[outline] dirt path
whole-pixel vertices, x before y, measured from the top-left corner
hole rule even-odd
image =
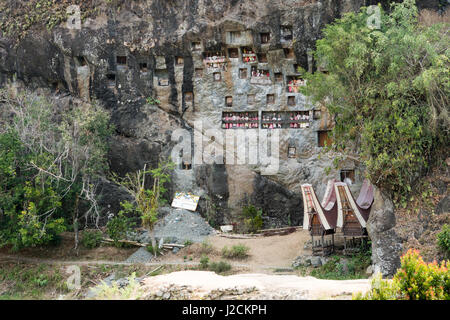
[[[305,252],[303,248],[306,241],[309,240],[309,234],[301,229],[291,234],[280,236],[258,237],[250,239],[233,239],[222,237],[218,235],[210,236],[207,241],[212,245],[212,252],[206,252],[211,261],[225,260],[234,266],[244,267],[246,272],[272,272],[267,269],[290,268],[294,259]],[[195,261],[199,261],[203,253],[201,244],[197,243],[182,249],[176,254],[169,253],[162,257],[158,258],[159,262],[164,263],[183,262],[185,258],[191,258]],[[230,247],[239,244],[243,244],[249,248],[249,257],[243,260],[234,260],[224,259],[221,255],[222,248],[226,246]]]
[[[34,258],[0,254],[0,262],[20,262],[38,264],[63,265],[76,265],[80,266],[91,265],[120,265],[131,266],[136,263],[115,261],[99,260],[90,260],[92,261],[84,260],[77,260],[69,261],[65,260],[49,259]],[[199,261],[165,261],[159,258],[157,262],[153,262],[141,263],[141,265],[146,266],[152,266],[169,265],[178,266],[176,265],[185,266],[194,266],[199,265]],[[254,266],[244,263],[232,262],[231,265],[234,267],[248,269]],[[276,266],[266,265],[260,265],[261,270],[264,270],[276,268]]]
[[[252,239],[232,239],[216,236],[210,238],[211,243],[216,250],[220,252],[224,246],[230,247],[237,244],[243,244],[251,249],[249,251],[250,256],[244,263],[252,266],[252,271],[259,271],[261,266],[291,267],[293,260],[304,252],[304,245],[310,238],[309,234],[302,230],[295,231],[297,232],[282,236],[277,236],[263,237]]]
[[[309,234],[300,229],[295,232],[284,236],[259,237],[250,239],[231,239],[215,235],[207,238],[211,246],[208,256],[211,261],[227,260],[233,267],[233,275],[223,276],[208,271],[179,271],[146,278],[144,282],[146,293],[156,299],[166,294],[176,299],[176,293],[185,292],[182,298],[201,299],[344,299],[351,299],[352,293],[368,291],[370,284],[370,279],[352,280],[323,280],[310,277],[302,277],[292,274],[274,274],[275,269],[290,269],[293,259],[302,254],[309,254],[311,250],[304,250],[304,244],[309,238]],[[5,262],[13,261],[37,264],[68,265],[86,266],[91,265],[118,265],[133,266],[133,263],[118,261],[120,255],[114,255],[102,260],[88,252],[84,256],[77,258],[66,255],[61,259],[60,253],[53,257],[47,252],[44,256],[33,256],[30,251],[28,256],[0,253],[0,261]],[[177,253],[168,252],[148,263],[141,264],[145,266],[158,266],[162,265],[173,266],[195,267],[199,262],[202,253],[203,244],[197,243],[182,249]],[[242,244],[249,247],[249,258],[242,260],[229,260],[222,258],[221,251],[224,246],[230,247],[237,244]],[[179,290],[175,288],[185,288]]]
[[[73,260],[73,261],[53,259],[46,259],[8,255],[0,254],[0,261],[5,262],[21,262],[37,264],[67,265],[80,265],[78,266],[87,265],[134,265],[134,263],[117,261],[99,260]],[[163,264],[176,265],[196,265],[196,262],[168,262]],[[161,262],[155,262],[153,263],[143,263],[143,265],[148,266],[158,266],[162,264]]]
[[[216,235],[209,237],[208,240],[212,247],[212,251],[207,254],[211,261],[226,260],[234,267],[239,268],[246,272],[257,272],[272,273],[273,269],[291,267],[292,261],[304,252],[304,244],[309,238],[308,233],[300,229],[295,232],[287,235],[281,236],[259,237],[251,239],[234,239],[226,238]],[[107,253],[108,249],[111,256],[105,255],[99,256],[91,254],[87,254],[78,258],[72,259],[67,255],[62,256],[58,253],[54,258],[47,252],[41,256],[34,256],[29,252],[25,255],[0,253],[0,261],[16,261],[20,262],[54,264],[69,265],[133,265],[133,263],[123,262],[126,258],[121,251],[119,257],[114,248],[105,247],[92,250],[95,252],[101,249]],[[203,253],[201,244],[197,243],[180,250],[176,255],[171,252],[166,252],[164,255],[142,265],[151,266],[156,266],[164,264],[171,265],[179,265],[192,266],[197,265]],[[224,259],[221,255],[222,248],[226,246],[230,247],[237,244],[242,244],[249,247],[249,257],[243,260],[230,260]],[[138,249],[136,247],[132,250],[128,250],[129,255]],[[122,261],[118,260],[122,257]]]

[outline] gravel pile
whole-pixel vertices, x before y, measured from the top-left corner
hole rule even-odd
[[[167,213],[155,226],[154,232],[157,243],[163,238],[165,243],[173,243],[184,244],[188,239],[192,242],[201,242],[208,236],[214,233],[214,229],[201,217],[199,213],[193,212],[187,210],[181,209],[170,208]],[[142,231],[129,236],[130,239],[144,243],[151,243],[151,238],[148,231]]]
[[[146,248],[142,247],[138,249],[138,250],[125,260],[125,262],[132,263],[145,263],[150,262],[153,258],[153,256]]]
[[[163,218],[155,227],[155,236],[159,239],[164,237],[164,242],[183,243],[187,240],[194,242],[201,242],[208,236],[214,232],[214,229],[197,213],[182,209],[172,209],[170,213]]]

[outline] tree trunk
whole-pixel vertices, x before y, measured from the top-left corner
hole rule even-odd
[[[78,218],[78,213],[79,197],[77,194],[76,196],[73,221],[74,233],[75,236],[74,237],[75,244],[74,248],[76,251],[77,256],[78,254],[78,249],[79,237]]]
[[[157,254],[157,250],[156,246],[157,246],[155,237],[154,233],[153,228],[149,230],[149,231],[151,238],[152,245],[154,257],[155,256],[156,258]]]

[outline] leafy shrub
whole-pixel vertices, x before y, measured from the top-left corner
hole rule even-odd
[[[12,129],[5,133],[0,133],[0,213],[0,246],[11,244],[14,250],[22,247],[48,244],[60,233],[65,231],[64,219],[59,216],[61,212],[61,198],[51,181],[39,175],[32,169],[24,170],[30,166],[29,162],[32,158],[17,132]],[[41,154],[42,159],[49,158],[48,154]]]
[[[201,244],[200,253],[203,254],[209,254],[213,251],[213,247],[209,240],[205,239]]]
[[[102,232],[100,231],[90,231],[86,230],[82,232],[81,243],[84,247],[90,249],[95,248],[100,246],[103,236]]]
[[[107,166],[106,158],[108,138],[112,132],[109,122],[110,117],[108,113],[95,103],[62,110],[60,105],[42,95],[24,90],[17,91],[13,95],[11,90],[0,89],[3,110],[13,117],[7,121],[0,121],[0,245],[12,245],[14,249],[29,246],[46,245],[55,241],[58,235],[69,227],[76,231],[82,219],[87,218],[98,212],[94,193],[98,176],[103,175]],[[80,217],[78,207],[81,202],[88,207],[88,216]]]
[[[248,257],[249,247],[246,246],[242,244],[237,244],[239,245],[234,245],[230,248],[226,247],[228,246],[223,247],[222,251],[222,255],[224,258],[235,259],[243,259],[247,257]]]
[[[446,255],[448,258],[450,255],[450,226],[446,224],[444,224],[441,230],[437,235],[437,243],[439,247]]]
[[[167,183],[171,181],[171,172],[174,168],[175,164],[169,160],[160,161],[157,168],[151,169],[147,169],[147,164],[145,164],[143,170],[139,170],[133,173],[127,173],[125,177],[120,177],[114,173],[112,177],[113,181],[125,188],[135,201],[131,202],[127,201],[121,204],[125,213],[136,213],[140,216],[142,225],[149,231],[153,247],[156,247],[156,241],[153,229],[158,220],[158,208],[168,202],[163,196],[168,190]],[[149,174],[153,180],[151,189],[146,189],[145,185]]]
[[[262,210],[260,209],[258,210],[255,206],[251,205],[247,206],[244,206],[242,210],[242,216],[244,220],[244,232],[254,233],[261,229],[263,225],[262,214]]]
[[[160,100],[157,99],[152,97],[148,97],[146,100],[147,103],[151,105],[157,105],[161,103]]]
[[[341,257],[337,256],[332,256],[325,264],[319,267],[312,270],[311,272],[311,276],[321,279],[331,279],[340,280],[347,279],[351,278],[349,274],[348,270],[345,270],[344,265],[341,260]]]
[[[110,287],[104,282],[96,288],[96,295],[94,299],[99,300],[123,300],[138,299],[142,297],[145,292],[136,280],[136,275],[134,272],[128,279],[128,284],[120,289],[116,281],[114,281]]]
[[[147,251],[157,256],[160,255],[161,251],[159,247],[156,245],[154,248],[151,244],[146,247]]]
[[[329,260],[323,265],[311,271],[311,275],[317,278],[324,279],[333,279],[337,280],[350,279],[355,279],[366,278],[366,269],[370,266],[371,262],[371,250],[363,250],[345,260],[339,256],[331,256]]]
[[[401,258],[401,267],[393,278],[398,283],[400,290],[405,299],[412,300],[421,300],[450,299],[450,273],[448,269],[450,265],[449,261],[443,261],[440,266],[435,262],[427,264],[425,263],[417,250],[410,250]]]
[[[450,273],[448,269],[450,265],[450,261],[443,261],[440,266],[436,262],[430,263],[425,263],[417,250],[410,249],[401,259],[401,268],[398,269],[392,281],[386,280],[382,280],[381,276],[372,282],[372,286],[369,292],[364,295],[356,294],[353,299],[376,300],[396,299],[403,300],[450,300]]]
[[[117,216],[114,217],[108,222],[106,227],[108,236],[113,240],[116,247],[122,247],[124,244],[118,241],[126,238],[127,233],[132,230],[132,228],[135,224],[130,218],[126,217],[122,211],[120,211]]]
[[[209,267],[210,270],[215,272],[218,273],[222,273],[231,270],[232,266],[228,263],[223,261],[218,261],[220,262],[212,262]]]
[[[397,282],[393,281],[387,281],[382,279],[381,273],[377,273],[374,277],[371,282],[371,290],[365,294],[359,293],[353,295],[353,300],[396,300],[399,296],[399,288]]]
[[[205,215],[204,217],[211,227],[215,229],[219,228],[220,224],[219,221],[219,217],[220,215],[218,213],[217,206],[208,194],[203,197],[205,198],[206,210]]]
[[[200,260],[200,265],[202,269],[207,269],[209,265],[209,259],[206,255],[202,255],[201,259]]]
[[[49,279],[48,279],[47,275],[43,274],[41,274],[38,276],[31,280],[36,286],[41,287],[45,287],[49,283]]]

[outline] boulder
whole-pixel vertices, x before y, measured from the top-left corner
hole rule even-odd
[[[310,264],[310,262],[309,259],[307,263],[307,259],[306,261],[305,256],[299,256],[293,261],[292,266],[294,268],[296,268],[302,266],[309,266]]]
[[[97,193],[98,199],[98,203],[101,209],[100,225],[105,225],[107,222],[109,217],[115,216],[122,208],[120,203],[124,201],[132,201],[132,197],[130,195],[125,189],[110,181],[102,177],[98,182]]]
[[[321,265],[325,265],[328,261],[329,259],[326,257],[320,257],[321,263]]]
[[[438,203],[435,209],[435,213],[438,214],[449,213],[450,211],[450,196],[447,195]]]
[[[349,270],[349,261],[346,259],[342,259],[341,258],[340,263],[342,267],[342,271],[344,274],[348,274]]]
[[[326,258],[321,257],[317,256],[307,255],[302,255],[304,256],[299,256],[293,261],[292,265],[293,269],[301,266],[308,266],[319,267],[323,265],[327,261]]]
[[[373,274],[373,267],[372,265],[370,266],[366,269],[366,275],[368,276],[372,276]]]
[[[318,267],[322,266],[322,262],[320,257],[315,256],[311,256],[310,258],[310,262],[313,267]]]
[[[271,228],[293,225],[299,225],[303,218],[303,202],[300,194],[291,191],[285,188],[280,184],[271,180],[266,177],[261,175],[256,175],[254,182],[254,192],[251,196],[251,202],[257,207],[262,209],[264,214],[263,217],[266,227]]]
[[[381,272],[383,276],[393,276],[400,265],[400,254],[402,247],[401,240],[395,230],[396,220],[394,206],[391,200],[377,188],[375,188],[374,201],[369,219],[367,225],[367,230],[372,243],[372,260],[375,271]]]

